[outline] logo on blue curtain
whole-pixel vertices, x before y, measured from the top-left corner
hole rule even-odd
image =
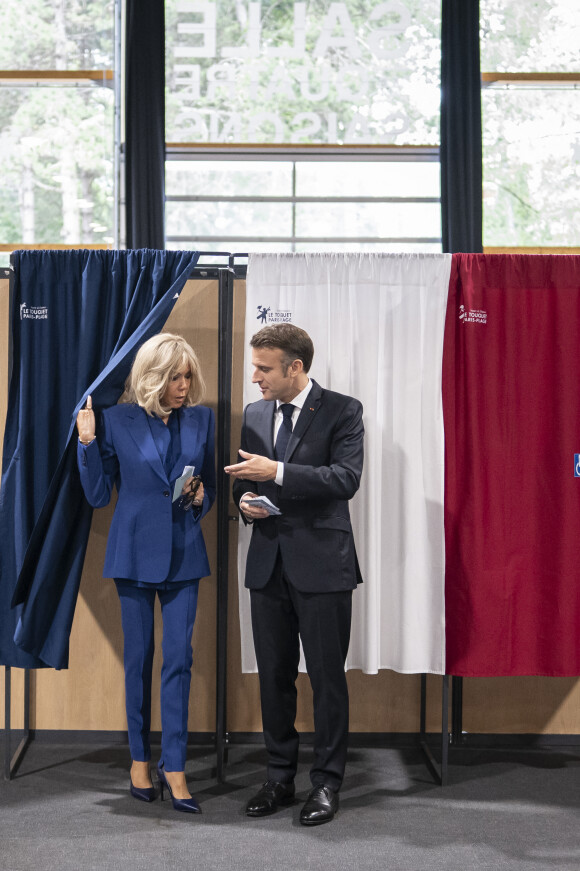
[[[292,323],[292,312],[280,310],[272,311],[271,308],[262,305],[258,305],[256,318],[261,325],[277,323]]]
[[[574,454],[574,477],[580,477],[580,454]]]
[[[26,319],[39,320],[48,318],[48,307],[44,306],[28,306],[26,302],[20,303],[20,319],[22,320]]]

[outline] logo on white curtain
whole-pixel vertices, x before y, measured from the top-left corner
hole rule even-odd
[[[459,320],[465,323],[474,323],[487,324],[487,312],[483,310],[470,309],[466,309],[464,305],[459,305]]]
[[[47,319],[48,317],[48,307],[44,306],[28,306],[26,302],[20,303],[20,316],[21,320],[28,319],[36,320]]]
[[[574,454],[574,477],[579,477],[580,479],[580,454]]]
[[[292,323],[292,312],[280,310],[272,311],[270,307],[258,305],[256,318],[260,325],[264,325],[276,323]]]

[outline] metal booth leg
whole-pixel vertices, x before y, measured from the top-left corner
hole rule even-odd
[[[217,486],[218,538],[217,591],[217,658],[216,681],[216,770],[218,783],[225,780],[225,767],[227,763],[229,737],[227,731],[227,632],[229,553],[229,517],[228,512],[230,482],[223,469],[230,461],[232,359],[233,327],[233,304],[234,270],[230,268],[218,269],[219,317],[219,371],[217,437],[217,465],[218,469]]]
[[[453,676],[451,684],[452,690],[452,710],[451,743],[454,747],[463,744],[463,726],[462,722],[463,704],[463,677]]]
[[[21,740],[13,755],[11,756],[11,676],[11,666],[5,666],[5,755],[4,776],[6,780],[12,780],[17,769],[31,740],[30,727],[30,669],[24,669],[24,736]]]
[[[444,787],[448,781],[448,762],[449,740],[448,710],[449,696],[449,675],[442,675],[442,714],[441,737],[441,762],[439,766],[426,740],[426,705],[427,699],[426,684],[427,674],[421,674],[420,690],[421,694],[420,709],[420,733],[419,742],[426,759],[426,764],[437,783]]]

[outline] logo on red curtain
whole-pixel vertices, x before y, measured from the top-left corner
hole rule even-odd
[[[574,454],[574,477],[580,477],[580,454]]]
[[[466,309],[464,305],[459,305],[459,320],[465,323],[472,323],[487,324],[487,312],[483,310],[470,309]]]

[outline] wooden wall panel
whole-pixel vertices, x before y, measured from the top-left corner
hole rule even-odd
[[[123,730],[125,725],[121,627],[119,605],[112,581],[101,577],[112,506],[95,511],[71,638],[70,668],[66,671],[40,670],[32,674],[31,711],[32,728],[67,730]],[[520,677],[464,680],[464,727],[468,732],[574,734],[580,732],[580,682],[575,678]],[[353,671],[347,673],[351,696],[351,730],[357,732],[416,732],[419,727],[419,677],[386,671],[373,676]],[[194,633],[194,657],[189,728],[197,732],[214,732],[215,724],[216,517],[213,510],[203,522],[213,575],[201,582],[198,612]],[[189,281],[186,286],[165,328],[181,333],[199,353],[208,390],[205,403],[217,410],[217,281]],[[258,675],[241,673],[236,554],[238,522],[231,520],[228,628],[228,728],[229,732],[261,731]],[[236,457],[242,413],[245,283],[238,280],[235,289],[231,460]],[[7,400],[8,322],[8,281],[0,279],[0,434],[3,430]],[[300,674],[297,729],[312,732],[312,703],[308,677]],[[428,731],[440,729],[441,678],[428,676]],[[158,611],[156,628],[157,648],[154,677],[152,727],[159,730],[160,616]],[[22,671],[13,668],[13,725],[21,725],[22,697]],[[4,669],[0,669],[0,693],[4,686]],[[3,708],[0,704],[0,728],[3,724]],[[229,514],[237,515],[232,502]]]
[[[513,678],[470,678],[464,680],[464,730],[474,733],[515,733],[578,734],[580,730],[580,682],[577,677],[566,678],[528,676]]]
[[[239,525],[237,518],[238,511],[232,499],[230,489],[230,517],[236,517],[230,523],[229,581],[228,592],[228,730],[234,732],[246,732],[261,731],[260,700],[258,678],[256,674],[242,674],[238,598],[237,551],[237,536]],[[236,281],[234,291],[232,392],[231,452],[229,461],[236,462],[241,428],[243,406],[245,303],[245,281]]]

